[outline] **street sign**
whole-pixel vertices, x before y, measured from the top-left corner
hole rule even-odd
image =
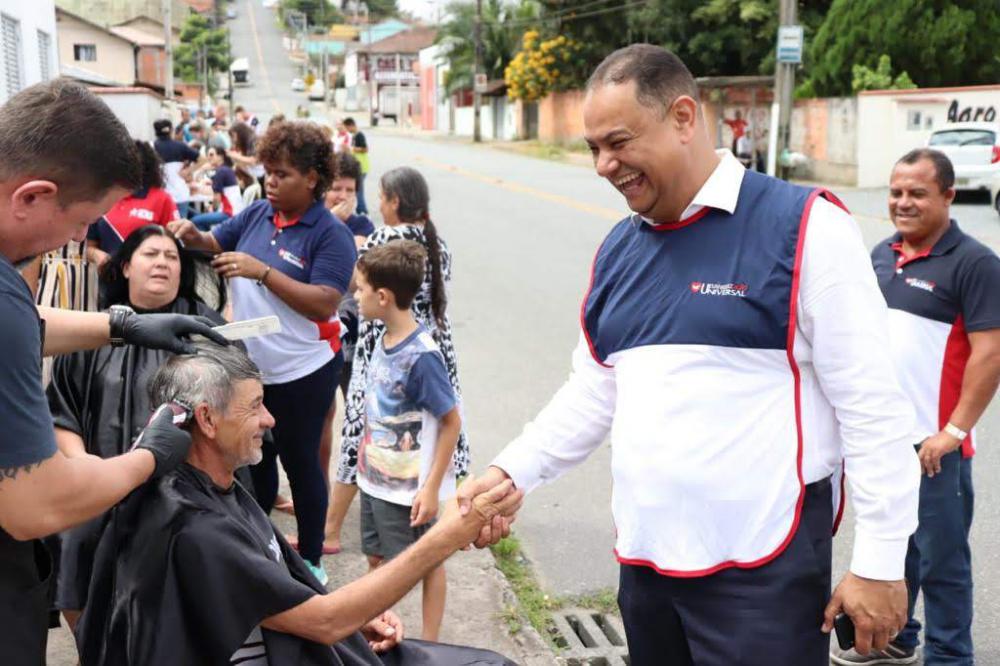
[[[474,92],[481,94],[487,92],[487,75],[484,73],[477,73],[474,77]]]
[[[797,64],[802,62],[802,55],[804,40],[804,34],[802,25],[786,25],[779,27],[777,45],[777,62],[782,63],[790,63]]]

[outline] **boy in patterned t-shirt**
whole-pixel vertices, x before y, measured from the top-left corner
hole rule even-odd
[[[400,240],[370,249],[357,261],[355,297],[362,317],[384,321],[386,329],[371,358],[366,378],[365,428],[358,456],[358,485],[361,492],[362,548],[372,569],[402,552],[434,524],[440,501],[455,495],[455,477],[452,458],[461,428],[461,418],[443,358],[429,332],[415,321],[410,306],[424,279],[426,252],[418,242]],[[446,579],[443,564],[423,578],[423,639],[437,641],[444,610]]]

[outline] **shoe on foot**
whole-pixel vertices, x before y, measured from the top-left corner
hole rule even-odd
[[[321,584],[325,587],[328,585],[329,581],[328,575],[322,565],[315,565],[306,559],[305,563],[310,571]]]
[[[837,647],[833,648],[830,655],[831,663],[841,666],[852,666],[863,665],[867,666],[886,665],[903,665],[916,664],[918,657],[915,648],[905,648],[891,642],[885,650],[874,651],[867,655],[862,655],[853,649],[843,650]]]

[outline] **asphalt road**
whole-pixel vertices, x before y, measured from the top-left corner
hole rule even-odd
[[[577,340],[579,303],[586,288],[592,256],[608,229],[627,212],[620,195],[588,169],[457,142],[409,138],[389,130],[370,130],[372,172],[369,176],[369,197],[376,197],[378,174],[396,166],[410,165],[424,172],[432,192],[431,214],[455,256],[449,308],[455,331],[474,469],[482,469],[543,405],[569,374],[569,355]],[[614,532],[610,514],[609,448],[606,443],[575,471],[530,495],[516,528],[544,586],[554,595],[579,594],[617,586],[617,566],[611,552]],[[1000,490],[988,480],[1000,469],[1000,410],[996,400],[979,425],[980,448],[975,463],[977,515],[972,537],[976,591],[975,639],[980,664],[1000,664],[1000,597]],[[278,109],[290,114],[305,95],[290,93],[289,82],[297,73],[284,56],[271,12],[254,0],[252,22],[245,0],[239,3],[239,19],[230,23],[235,54],[250,56],[255,88],[237,90],[237,101],[264,117]],[[886,190],[833,189],[855,214],[868,246],[892,233],[886,217]],[[1000,219],[987,204],[965,198],[952,211],[966,231],[1000,250]],[[846,569],[852,545],[850,512],[835,543],[835,576]],[[252,37],[251,23],[255,23],[259,40]]]

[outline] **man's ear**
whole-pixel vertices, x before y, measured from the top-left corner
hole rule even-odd
[[[195,423],[205,436],[211,439],[215,439],[218,429],[217,417],[207,403],[201,403],[195,406],[193,414]]]
[[[392,296],[391,292],[384,288],[378,288],[376,292],[380,306],[385,307],[389,305],[391,300]]]
[[[685,143],[689,142],[694,134],[694,130],[697,124],[700,113],[697,102],[692,97],[685,95],[681,95],[674,102],[668,111],[668,115],[667,119],[681,135],[681,140]]]
[[[30,180],[17,187],[11,195],[11,209],[14,216],[23,219],[28,217],[35,211],[40,211],[44,208],[48,210],[52,205],[57,204],[58,186],[54,182],[46,180]]]

